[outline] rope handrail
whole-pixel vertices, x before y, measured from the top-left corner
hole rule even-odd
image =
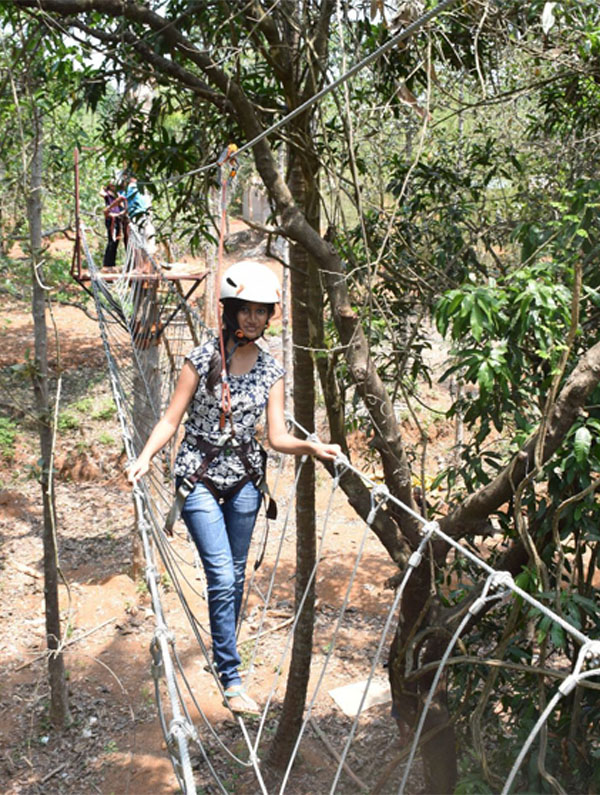
[[[177,763],[173,764],[174,770],[180,784],[186,793],[196,792],[189,753],[186,733],[177,728],[173,734],[165,729],[164,717],[162,711],[160,690],[155,678],[155,690],[165,737],[169,748],[169,737],[174,738],[178,753]],[[125,419],[125,401],[117,378],[111,349],[104,324],[100,321],[100,331],[105,354],[107,358],[110,379],[127,455],[130,461],[134,459],[135,452]],[[154,664],[162,665],[169,695],[173,717],[179,728],[186,722],[176,692],[173,667],[168,644],[163,631],[156,638],[160,647]],[[158,591],[158,575],[154,565],[148,573],[148,584],[157,621],[157,627],[166,628]],[[142,540],[146,561],[154,561],[146,522],[140,521],[138,525]],[[140,516],[144,517],[144,491],[136,485],[133,490],[133,497]],[[102,318],[101,303],[99,296],[98,279],[92,279],[92,287],[98,310],[98,317]],[[88,261],[92,266],[91,273],[93,273],[93,261],[83,235],[84,248]],[[174,759],[172,749],[169,754]]]
[[[428,530],[466,557],[489,575],[497,574],[496,570],[470,550],[442,531],[437,522],[430,522],[389,492],[384,497],[418,520],[422,524],[421,532]],[[559,625],[575,639],[582,644],[590,642],[589,637],[569,623],[563,618],[520,587],[512,580],[507,587],[516,595],[520,597],[551,620]],[[342,455],[337,460],[345,465],[347,469],[360,477],[364,483],[372,488],[377,488],[378,484],[349,462],[346,456]],[[288,420],[305,433],[309,433],[292,417],[288,416]]]

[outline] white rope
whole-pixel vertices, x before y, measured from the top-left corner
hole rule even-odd
[[[371,506],[370,521],[366,523],[356,555],[355,562],[347,585],[346,590],[326,656],[321,667],[321,671],[308,706],[291,755],[280,788],[280,793],[283,793],[297,755],[304,732],[311,718],[311,714],[322,684],[331,658],[337,645],[338,637],[349,601],[351,592],[363,554],[370,527],[379,505],[376,494],[371,493]],[[330,498],[325,520],[326,523],[329,517],[334,493],[334,487],[330,493]],[[368,692],[374,672],[373,668],[366,684],[364,694]],[[335,480],[335,487],[337,489],[341,473],[337,472]],[[354,720],[357,721],[362,708],[362,703]]]
[[[296,612],[285,644],[276,667],[276,671],[261,718],[255,741],[255,747],[258,748],[264,727],[269,708],[277,687],[283,668],[285,662],[290,652],[293,638],[295,631],[317,573],[318,567],[323,555],[327,526],[323,528],[317,551],[314,564],[308,577],[304,592],[297,606]]]
[[[263,599],[263,607],[261,611],[260,619],[256,634],[256,641],[254,645],[249,663],[248,673],[250,677],[254,669],[254,663],[258,649],[260,638],[262,634],[264,623],[274,590],[275,580],[282,554],[293,506],[293,501],[291,498],[288,502],[285,516],[281,530],[275,558],[272,565],[272,571],[268,583],[266,594]],[[299,480],[306,458],[304,457],[298,466],[291,491],[292,496],[296,494]],[[247,590],[246,605],[251,588],[254,584],[254,578],[257,571],[253,571],[251,582]],[[263,716],[266,717],[267,709],[263,710]]]
[[[600,664],[600,642],[591,640],[583,633],[560,616],[519,587],[508,572],[498,572],[470,551],[442,532],[437,522],[426,523],[425,519],[416,513],[408,506],[389,493],[386,498],[417,518],[423,525],[429,527],[430,532],[443,540],[478,566],[489,574],[487,583],[500,582],[505,589],[522,598],[544,615],[556,623],[582,644],[579,660],[582,656],[582,651],[589,655],[592,646]],[[523,748],[515,763],[505,790],[507,792],[526,752],[537,733],[548,717],[567,686],[566,682],[571,680],[570,676],[559,688],[559,695],[555,696],[537,722],[528,739],[525,750]],[[431,689],[428,699],[420,717],[419,727],[414,739],[408,763],[400,787],[400,792],[403,792],[414,757],[419,738],[432,698],[433,691]],[[438,681],[446,661],[463,628],[472,616],[468,615],[453,636],[439,665],[434,682]],[[348,468],[358,475],[372,488],[376,488],[377,484],[349,463],[344,455],[340,457]],[[471,605],[470,611],[482,609],[481,597]],[[291,417],[293,423],[306,433],[305,429]]]
[[[189,754],[188,739],[195,736],[195,729],[185,717],[180,704],[173,665],[167,640],[168,632],[158,591],[158,577],[149,536],[149,521],[142,518],[138,525],[142,540],[147,566],[147,582],[156,619],[156,628],[154,640],[155,656],[155,671],[159,669],[164,673],[173,719],[172,728],[166,726],[162,709],[162,701],[157,679],[155,676],[155,689],[161,724],[175,773],[186,795],[191,795],[196,792]],[[90,268],[91,282],[100,321],[100,331],[107,360],[110,380],[128,460],[132,463],[136,455],[129,430],[131,418],[127,409],[125,397],[117,377],[117,369],[103,320],[102,303],[98,286],[98,279],[94,278],[93,261],[82,229],[82,242]],[[137,484],[133,488],[133,496],[139,517],[147,516],[146,506],[148,502],[146,489]]]
[[[446,663],[463,630],[467,625],[488,603],[502,601],[502,594],[496,593],[497,588],[503,587],[508,592],[508,583],[512,581],[512,576],[507,572],[496,572],[487,578],[481,594],[471,605],[450,640],[438,665],[424,705],[420,717],[413,739],[412,745],[399,790],[400,795],[404,792],[408,778],[416,753],[427,716],[432,703],[440,679],[445,668]],[[492,591],[492,595],[488,595],[488,591]]]
[[[562,627],[565,631],[582,644],[589,642],[589,638],[575,627],[567,622],[563,617],[556,613],[522,589],[514,581],[508,586],[512,592],[522,598],[547,617]],[[489,575],[495,574],[496,570],[470,550],[442,531],[439,524],[435,523],[435,535],[471,561]],[[362,479],[364,483],[373,488],[377,486],[375,482],[349,462],[346,456],[340,455],[336,460],[342,463]],[[393,495],[389,494],[388,499],[415,518],[423,525],[427,525],[427,520]],[[288,418],[303,432],[308,433],[294,418]]]
[[[388,635],[392,621],[400,605],[405,588],[414,571],[420,564],[423,556],[423,552],[432,535],[434,522],[423,527],[423,536],[417,549],[410,556],[407,567],[396,593],[385,623],[370,670],[368,682],[372,681],[383,650],[384,644]],[[362,711],[367,694],[366,687],[359,703],[357,716],[350,731],[342,754],[339,762],[335,777],[330,790],[331,795],[335,792],[338,783],[358,725],[358,716]]]
[[[580,648],[575,667],[573,671],[559,686],[556,692],[536,722],[521,750],[513,766],[502,791],[501,795],[508,795],[516,775],[530,747],[542,726],[546,721],[560,699],[568,694],[578,685],[580,681],[588,677],[600,675],[600,641],[589,641]],[[581,670],[585,661],[590,661],[595,665],[594,669],[582,673]]]

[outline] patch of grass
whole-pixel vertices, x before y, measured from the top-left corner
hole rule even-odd
[[[110,445],[115,443],[114,437],[110,434],[106,432],[102,432],[98,437],[98,441],[102,444],[106,445]]]
[[[61,412],[58,417],[57,426],[59,431],[76,430],[80,428],[81,423],[79,419],[73,414],[69,412]]]
[[[89,397],[85,397],[72,404],[72,408],[80,412],[88,414],[92,410],[93,404],[93,400]]]
[[[6,417],[0,417],[0,457],[11,462],[14,458],[17,430],[17,424],[12,420]]]
[[[43,699],[39,709],[39,713],[38,729],[41,734],[46,735],[52,728],[49,715],[49,711],[50,703],[48,699]],[[48,743],[48,738],[40,737],[38,740],[44,744]]]
[[[141,689],[140,694],[144,704],[148,708],[153,708],[155,703],[153,694],[148,687],[144,685]]]
[[[241,670],[248,670],[256,644],[256,639],[251,640],[242,641],[238,645],[238,651],[241,660],[240,667]],[[254,665],[258,664],[258,658],[255,658]]]
[[[116,413],[116,407],[112,399],[106,401],[91,415],[92,419],[101,420],[108,420],[114,417]]]

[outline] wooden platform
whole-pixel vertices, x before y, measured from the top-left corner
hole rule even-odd
[[[98,271],[97,278],[107,282],[114,282],[121,279],[125,279],[128,281],[156,281],[165,279],[171,281],[193,281],[200,282],[207,276],[207,272],[199,273],[178,273],[166,270],[159,273],[155,272],[148,273],[134,272],[124,273],[120,271],[108,272]],[[78,282],[89,282],[93,279],[88,272],[75,277]]]

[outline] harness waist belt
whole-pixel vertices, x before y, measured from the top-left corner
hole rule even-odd
[[[267,454],[260,444],[254,439],[237,444],[232,436],[227,433],[223,434],[217,443],[212,443],[201,437],[188,433],[183,440],[204,454],[204,458],[196,471],[191,475],[185,477],[176,492],[175,499],[168,514],[165,524],[165,532],[169,535],[173,535],[173,527],[180,514],[186,499],[193,490],[197,482],[205,478],[209,466],[213,459],[217,457],[229,441],[232,451],[242,463],[248,476],[240,481],[238,487],[249,481],[253,482],[262,494],[265,501],[267,519],[273,519],[277,518],[277,507],[269,492],[265,477]],[[253,442],[257,443],[262,462],[262,471],[257,471],[250,462],[248,455],[252,449]],[[210,489],[215,493],[214,487]]]

